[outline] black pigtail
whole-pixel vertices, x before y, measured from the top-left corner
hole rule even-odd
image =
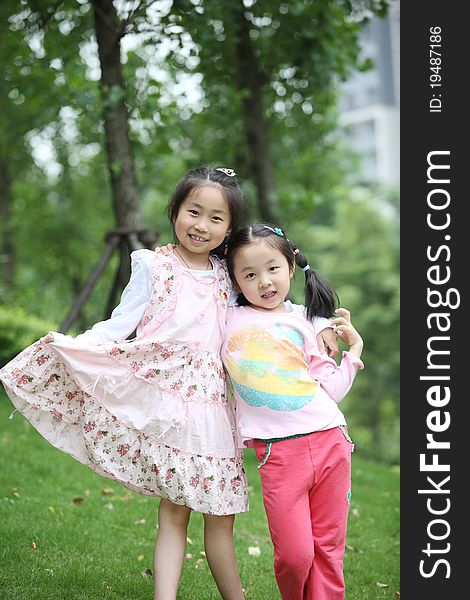
[[[339,304],[339,298],[334,288],[325,280],[319,274],[319,273],[310,267],[306,258],[299,249],[289,242],[293,251],[296,265],[305,271],[305,286],[304,290],[305,296],[305,303],[307,318],[312,321],[314,317],[318,317],[333,318],[335,310]]]

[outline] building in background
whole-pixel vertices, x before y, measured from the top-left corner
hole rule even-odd
[[[358,183],[378,183],[396,188],[399,184],[399,157],[400,131],[399,112],[400,102],[399,69],[400,53],[399,49],[400,5],[399,0],[392,0],[387,17],[383,19],[373,17],[363,29],[360,40],[363,58],[370,58],[374,64],[374,68],[366,72],[356,72],[343,85],[343,92],[340,98],[340,122],[346,135],[347,141],[353,150],[359,154],[361,160],[358,172]]]

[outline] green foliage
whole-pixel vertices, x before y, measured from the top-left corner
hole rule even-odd
[[[17,266],[16,281],[17,293],[15,304],[34,314],[47,319],[52,318],[61,322],[69,311],[74,298],[79,293],[105,246],[104,238],[106,230],[113,226],[109,198],[102,191],[105,184],[100,170],[101,162],[96,159],[88,164],[83,160],[80,166],[88,172],[85,178],[77,169],[66,169],[63,175],[55,183],[45,180],[38,168],[32,169],[22,180],[15,183],[14,190],[16,198],[12,213],[12,224],[15,234],[16,258]],[[85,306],[85,313],[90,315],[80,327],[85,327],[102,318],[113,271],[114,261],[99,282],[95,291]],[[69,158],[64,149],[64,162]]]
[[[165,66],[177,81],[183,74],[201,77],[202,99],[188,105],[184,112],[187,116],[175,124],[177,133],[170,142],[189,166],[199,163],[219,162],[235,167],[249,190],[253,190],[257,175],[249,141],[253,134],[253,124],[246,110],[246,102],[256,93],[248,88],[243,76],[249,61],[252,65],[262,102],[262,118],[266,121],[269,146],[266,150],[272,159],[276,191],[272,200],[281,219],[291,210],[288,203],[293,197],[310,210],[322,197],[329,186],[333,163],[336,178],[344,176],[343,161],[338,159],[333,131],[338,127],[334,111],[339,80],[346,78],[353,70],[367,68],[359,57],[358,35],[365,21],[360,12],[365,8],[382,15],[386,3],[345,3],[320,0],[313,2],[281,3],[273,1],[255,2],[245,8],[239,0],[194,2],[190,0],[176,0],[170,12],[162,16],[158,35],[149,37],[147,43],[153,47],[162,37],[174,41]],[[147,115],[156,102],[144,92],[139,96],[134,92],[141,116]],[[169,127],[157,125],[154,130],[157,134],[148,145],[161,144],[162,138],[167,139]],[[129,86],[140,89],[144,87],[135,72],[129,74]],[[249,38],[251,58],[241,56],[241,41]],[[169,124],[168,106],[158,111],[162,124]],[[258,213],[257,194],[251,194],[253,214]],[[147,87],[156,87],[150,79]],[[301,192],[292,193],[291,186]]]
[[[0,368],[25,348],[30,345],[44,335],[50,330],[57,330],[57,324],[36,317],[17,307],[7,307],[0,304]]]

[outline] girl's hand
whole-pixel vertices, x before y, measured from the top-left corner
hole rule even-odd
[[[165,246],[156,247],[155,250],[157,253],[161,253],[167,256],[172,252],[176,246],[177,245],[173,244],[170,243]]]
[[[349,351],[360,357],[363,347],[363,340],[358,332],[351,323],[350,312],[346,309],[342,308],[338,308],[335,312],[340,314],[342,316],[332,319],[336,335],[349,346]]]
[[[54,341],[54,335],[52,332],[48,332],[46,335],[41,338],[40,337],[40,341],[44,343],[48,343]]]
[[[327,355],[332,358],[336,357],[338,353],[337,335],[335,331],[332,327],[327,327],[318,334],[316,338],[318,346],[320,353],[327,351]]]

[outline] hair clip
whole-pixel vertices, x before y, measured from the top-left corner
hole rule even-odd
[[[308,263],[306,266],[301,269],[305,272],[309,270],[310,269],[311,269],[310,265]]]
[[[232,169],[226,168],[216,168],[215,170],[219,171],[230,177],[232,177],[236,176],[236,172]]]
[[[277,227],[275,227],[273,228],[267,225],[264,225],[262,226],[268,229],[277,235],[281,237],[284,237],[284,234],[281,228]]]
[[[295,256],[300,252],[298,248],[296,248],[293,252],[294,256]]]

